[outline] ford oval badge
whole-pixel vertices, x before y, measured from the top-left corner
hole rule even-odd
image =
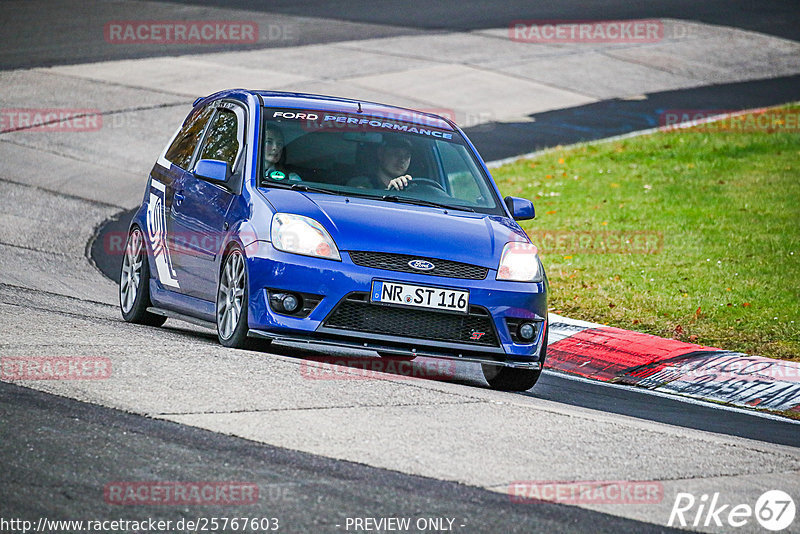
[[[416,270],[425,271],[429,271],[434,269],[435,265],[431,262],[424,260],[416,259],[408,262],[408,265],[412,268]]]

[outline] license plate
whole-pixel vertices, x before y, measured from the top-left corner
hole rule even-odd
[[[414,307],[428,308],[465,313],[469,311],[469,291],[462,290],[428,287],[408,284],[383,281],[373,281],[371,296],[371,302]]]

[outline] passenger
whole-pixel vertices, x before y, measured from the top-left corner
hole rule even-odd
[[[403,190],[413,178],[407,172],[411,162],[412,152],[412,144],[408,139],[397,136],[384,136],[383,142],[377,149],[376,169],[372,171],[370,176],[357,176],[348,181],[347,185],[353,187],[394,190]]]
[[[293,172],[289,172],[285,166],[285,148],[284,137],[280,129],[274,125],[268,125],[265,130],[263,142],[264,166],[263,179],[280,182],[286,180],[293,182],[302,181],[300,176]]]

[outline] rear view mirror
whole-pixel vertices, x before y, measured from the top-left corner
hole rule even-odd
[[[230,176],[230,168],[228,163],[223,161],[210,159],[201,159],[195,166],[194,174],[198,177],[213,182],[226,182]]]
[[[515,220],[527,220],[535,218],[535,211],[533,203],[529,200],[516,197],[507,196],[504,200],[507,207]]]

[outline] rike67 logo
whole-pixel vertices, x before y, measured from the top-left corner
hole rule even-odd
[[[789,527],[794,522],[796,511],[795,503],[790,495],[780,490],[770,490],[762,494],[756,501],[754,506],[745,503],[735,504],[723,501],[718,492],[712,495],[704,494],[698,499],[692,493],[677,493],[667,525],[683,527],[726,527],[726,532],[729,527],[739,528],[751,524],[754,517],[760,526],[769,531],[781,531]]]

